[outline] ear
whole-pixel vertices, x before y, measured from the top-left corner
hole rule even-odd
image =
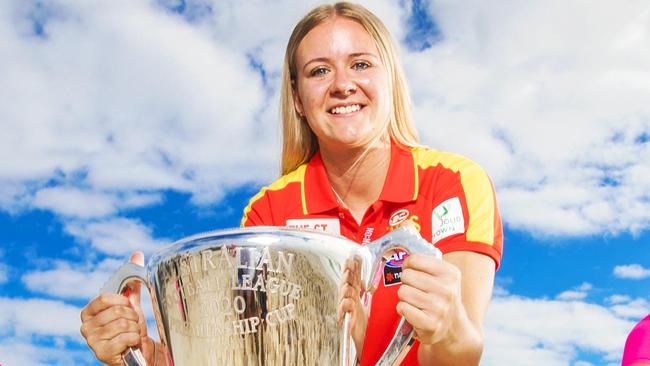
[[[293,99],[294,107],[300,116],[304,117],[305,116],[303,106],[301,101],[299,95],[296,83],[295,81],[292,81],[292,95]]]

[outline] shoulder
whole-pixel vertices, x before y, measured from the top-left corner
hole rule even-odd
[[[479,164],[468,158],[458,154],[421,147],[411,149],[417,169],[419,189],[418,196],[425,201],[431,203],[431,229],[432,241],[445,253],[456,251],[469,251],[485,254],[493,258],[498,268],[501,259],[503,238],[502,225],[493,184],[485,171]]]
[[[482,196],[489,193],[493,193],[493,185],[486,171],[476,162],[462,155],[450,152],[437,150],[426,147],[415,147],[410,149],[412,154],[420,188],[420,194],[428,196],[435,195],[439,195],[440,190],[448,190],[454,187],[462,190],[468,195],[475,195]]]
[[[486,174],[482,167],[472,160],[462,155],[450,152],[437,150],[427,147],[414,147],[410,149],[414,159],[414,163],[418,168],[423,170],[430,169],[445,169],[457,173],[477,173]]]
[[[273,182],[269,185],[264,187],[250,199],[248,204],[244,209],[241,226],[268,225],[275,225],[274,218],[281,209],[288,210],[295,209],[294,205],[300,206],[304,179],[307,164],[304,164],[293,171],[284,175]]]

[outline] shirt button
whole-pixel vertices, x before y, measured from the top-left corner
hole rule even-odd
[[[344,213],[340,212],[342,213],[339,213],[339,217],[342,219],[346,218],[345,217]]]

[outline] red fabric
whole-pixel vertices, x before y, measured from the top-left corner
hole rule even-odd
[[[401,221],[395,219],[399,211],[407,210],[405,217],[414,222],[427,242],[432,242],[432,220],[436,220],[433,211],[449,199],[458,199],[462,213],[465,228],[460,232],[440,239],[435,245],[444,253],[456,251],[472,251],[492,257],[498,267],[502,254],[502,233],[501,222],[496,204],[492,203],[488,211],[495,216],[488,224],[493,226],[494,235],[486,242],[468,241],[466,235],[471,220],[486,220],[478,214],[469,212],[465,188],[461,176],[468,170],[482,182],[487,182],[488,187],[480,187],[488,196],[489,202],[496,202],[491,184],[480,167],[466,159],[457,156],[426,149],[403,149],[393,143],[391,150],[391,160],[387,177],[378,201],[371,205],[365,214],[360,225],[356,223],[349,211],[339,205],[331,187],[320,155],[316,154],[307,165],[303,175],[298,170],[282,178],[251,199],[242,220],[242,227],[264,225],[285,226],[289,219],[338,219],[340,224],[340,234],[361,244],[376,239],[399,226]],[[371,310],[361,361],[361,365],[374,365],[384,352],[394,334],[400,319],[395,310],[399,283],[386,286],[383,280],[372,298]],[[417,365],[417,342],[401,365]],[[453,161],[452,166],[445,166],[445,159]],[[391,216],[398,223],[390,226]]]

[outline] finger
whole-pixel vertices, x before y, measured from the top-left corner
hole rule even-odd
[[[420,254],[412,254],[407,257],[404,261],[403,265],[403,269],[409,268],[428,273],[432,275],[446,275],[452,270],[449,268],[454,266],[440,259],[431,256]]]
[[[128,333],[122,333],[118,335],[105,344],[105,350],[106,354],[119,355],[126,351],[128,347],[137,347],[140,343],[140,338],[138,334],[130,332]]]
[[[139,316],[130,306],[113,306],[106,309],[82,324],[81,331],[83,335],[88,335],[94,333],[100,328],[118,319],[124,319],[135,322],[139,322]]]
[[[360,279],[351,271],[347,269],[344,272],[340,282],[339,283],[339,298],[343,296],[342,294],[348,289],[346,288],[352,288],[360,294],[363,289]]]
[[[407,303],[414,306],[419,309],[426,310],[430,309],[437,300],[432,295],[421,290],[417,288],[402,284],[397,291],[397,296],[400,301]]]
[[[352,278],[351,277],[351,282],[354,286],[358,288],[362,288],[361,273],[362,266],[361,259],[357,257],[355,257],[354,261],[355,265],[354,266],[354,270],[351,274]]]
[[[128,320],[124,318],[119,318],[121,319],[116,319],[104,326],[100,328],[99,327],[95,333],[96,337],[103,340],[110,340],[114,338],[123,333],[131,333],[135,334],[140,338],[140,326],[137,321]]]
[[[353,299],[347,298],[344,299],[340,301],[339,308],[344,312],[351,313],[357,310],[359,310],[358,306],[358,302]]]
[[[346,310],[344,309],[344,305],[343,303],[344,299],[340,299],[337,308],[337,323],[340,324],[343,320],[344,314],[345,316]]]
[[[425,292],[439,293],[440,290],[444,290],[445,285],[451,281],[443,275],[432,275],[426,272],[409,268],[403,269],[400,277],[402,285],[406,285],[417,288]]]
[[[144,266],[145,259],[144,257],[144,253],[141,251],[136,251],[132,253],[130,257],[130,261],[135,264],[137,264],[141,266]]]
[[[432,317],[420,309],[404,302],[399,302],[396,308],[397,312],[402,316],[419,332],[418,335],[420,339],[424,336],[423,332],[433,333],[437,330],[442,328],[442,318],[436,317]]]
[[[346,298],[355,299],[359,299],[361,295],[359,289],[352,286],[348,284],[344,284],[341,288],[339,294],[339,301]]]
[[[337,315],[337,320],[339,323],[344,320],[343,319],[345,314],[348,313],[353,313],[356,308],[356,304],[354,300],[347,298],[340,301],[338,308]]]
[[[94,299],[89,303],[84,308],[81,313],[81,319],[83,323],[95,316],[102,311],[112,306],[129,306],[129,300],[122,296],[117,294],[106,293],[100,295]]]
[[[362,284],[358,281],[351,281],[350,278],[352,278],[345,275],[344,276],[339,284],[339,298],[341,298],[347,296],[343,294],[347,293],[351,289],[357,293],[357,296],[360,296],[362,294],[363,290]]]

